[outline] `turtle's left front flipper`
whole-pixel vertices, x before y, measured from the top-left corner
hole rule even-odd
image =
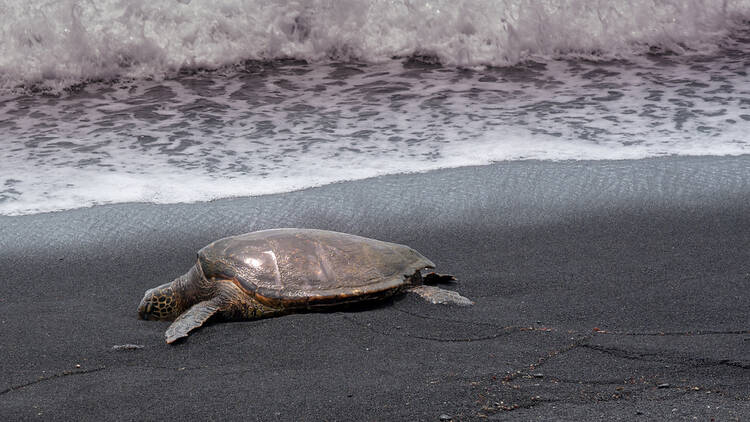
[[[222,301],[221,295],[212,299],[200,302],[194,305],[176,319],[167,330],[165,335],[167,343],[172,343],[179,339],[187,336],[190,331],[201,326],[212,316],[221,309]]]

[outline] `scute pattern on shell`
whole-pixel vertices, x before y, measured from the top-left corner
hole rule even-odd
[[[402,287],[415,272],[427,268],[434,268],[434,263],[407,246],[337,232],[309,229],[272,229],[217,240],[199,251],[199,262],[206,277],[220,279],[234,279],[248,292],[261,300],[268,300],[278,304],[285,304],[336,301],[349,297],[352,301]]]

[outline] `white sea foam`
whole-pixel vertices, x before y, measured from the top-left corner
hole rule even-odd
[[[445,65],[510,65],[526,59],[581,56],[600,58],[629,57],[655,47],[677,51],[715,49],[729,30],[750,15],[750,0],[636,0],[626,1],[554,0],[438,0],[423,1],[321,0],[299,1],[239,0],[197,1],[155,0],[43,1],[39,0],[0,0],[0,87],[34,86],[56,90],[87,80],[117,78],[162,78],[184,68],[216,68],[248,60],[295,58],[313,61],[350,58],[379,63],[397,56],[420,54],[434,55]]]
[[[20,96],[0,101],[0,124],[5,134],[0,155],[0,214],[15,215],[118,202],[178,203],[234,196],[267,194],[380,175],[524,159],[629,159],[669,155],[737,155],[750,153],[750,102],[750,85],[742,56],[730,50],[710,61],[658,56],[626,62],[551,61],[506,69],[465,70],[395,62],[383,64],[272,64],[258,70],[225,75],[211,73],[161,81],[137,81],[120,85],[90,84],[78,92],[58,97]]]

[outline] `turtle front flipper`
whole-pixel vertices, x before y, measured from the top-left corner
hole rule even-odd
[[[176,319],[167,330],[165,334],[167,343],[172,343],[179,339],[187,336],[190,331],[201,326],[212,316],[216,313],[221,310],[223,301],[220,296],[204,301],[200,302],[194,305]]]

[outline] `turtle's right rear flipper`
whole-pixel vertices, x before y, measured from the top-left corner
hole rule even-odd
[[[458,281],[453,275],[443,274],[439,274],[432,272],[423,277],[423,283],[427,285],[445,284],[454,283]]]
[[[457,305],[462,306],[469,306],[474,304],[474,302],[454,291],[448,290],[433,286],[425,285],[412,286],[408,291],[417,294],[425,300],[433,304]]]

